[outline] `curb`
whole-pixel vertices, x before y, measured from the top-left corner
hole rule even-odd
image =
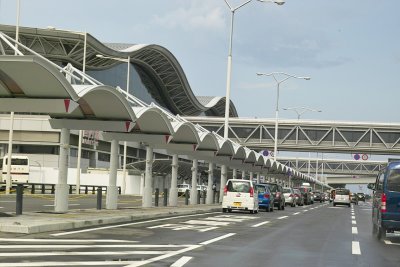
[[[97,218],[89,219],[67,219],[63,221],[51,223],[51,217],[44,218],[39,221],[34,219],[30,220],[27,217],[26,219],[30,225],[25,223],[23,219],[18,221],[18,217],[15,221],[8,224],[4,223],[0,224],[0,232],[9,233],[17,233],[30,234],[57,231],[68,230],[88,227],[93,226],[103,226],[109,224],[124,223],[133,222],[156,218],[166,218],[172,215],[185,215],[198,214],[206,212],[212,212],[221,211],[220,207],[209,208],[186,210],[179,211],[179,209],[175,210],[157,210],[157,211],[149,209],[150,213],[127,215],[122,215],[108,216],[101,217],[101,213]],[[81,217],[86,217],[83,213]]]

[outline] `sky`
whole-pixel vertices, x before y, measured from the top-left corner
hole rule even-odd
[[[345,121],[400,123],[400,86],[400,36],[399,32],[400,20],[400,0],[373,1],[369,0],[336,1],[328,0],[288,0],[281,7],[273,3],[262,3],[254,0],[235,12],[233,40],[231,97],[241,117],[274,118],[276,105],[276,84],[272,77],[256,76],[256,72],[284,72],[292,75],[312,77],[309,81],[292,78],[281,84],[279,103],[279,118],[295,119],[298,115],[293,111],[286,111],[281,108],[304,107],[321,110],[322,112],[305,112],[301,119]],[[206,96],[225,96],[231,12],[224,0],[72,0],[66,1],[44,0],[20,0],[20,26],[45,28],[49,26],[61,29],[87,32],[102,42],[142,44],[155,44],[163,46],[173,54],[181,65],[195,95]],[[16,25],[16,0],[0,0],[0,23]],[[245,0],[226,0],[235,8]]]

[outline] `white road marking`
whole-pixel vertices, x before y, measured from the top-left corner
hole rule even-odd
[[[215,226],[227,226],[231,223],[229,222],[225,222],[211,221],[195,220],[189,220],[182,223],[189,224],[193,224],[198,225],[198,224],[202,225]]]
[[[94,252],[96,251],[82,252],[71,252],[67,251],[53,252],[16,252],[4,253],[0,253],[0,257],[28,257],[51,256],[75,256],[98,255],[128,255],[132,254],[141,255],[152,255],[165,254],[169,252],[170,251],[145,251],[141,250],[143,251],[100,251]]]
[[[48,245],[41,244],[39,245],[34,245],[31,244],[27,245],[0,245],[0,249],[5,249],[9,248],[16,249],[35,249],[50,248],[48,249],[57,248],[162,248],[166,247],[171,248],[181,247],[182,246],[176,245],[131,245],[127,244],[119,245],[97,245],[93,244],[87,245],[55,245],[56,244]]]
[[[204,219],[206,220],[217,221],[234,222],[242,222],[246,220],[257,219],[256,217],[239,218],[229,218],[213,217],[208,217]]]
[[[361,255],[360,245],[358,241],[352,241],[352,254],[355,255]]]
[[[355,220],[355,216],[351,216],[351,219],[354,220]]]
[[[5,201],[0,201],[0,203],[14,203],[17,201],[13,200],[15,201],[9,201],[3,200]]]
[[[24,239],[14,238],[16,239],[10,238],[0,238],[0,241],[19,242],[42,242],[51,243],[55,242],[68,243],[77,243],[75,242],[84,243],[102,242],[115,243],[137,243],[138,241],[123,240],[103,239]]]
[[[3,209],[5,207],[0,207],[0,209]]]
[[[56,205],[52,204],[47,204],[42,206],[50,207],[54,207]],[[74,204],[68,203],[68,206],[78,206],[81,204]]]
[[[277,218],[278,219],[284,219],[290,217],[288,216],[284,216]]]
[[[230,233],[225,235],[224,235],[210,240],[202,242],[202,243],[199,244],[201,245],[207,245],[218,241],[232,236],[237,234],[235,233]]]
[[[182,257],[170,266],[173,267],[181,267],[191,260],[193,258],[191,257],[184,256]]]
[[[149,229],[153,229],[160,228],[169,229],[177,231],[182,230],[194,230],[200,232],[204,232],[220,228],[218,227],[209,227],[205,225],[197,225],[179,224],[162,224],[164,225],[159,225],[150,227],[146,227]]]
[[[267,224],[271,221],[264,221],[266,222],[262,222],[254,225],[251,227],[258,227],[265,224]]]
[[[352,224],[356,225],[356,221],[354,220],[352,220]]]
[[[301,213],[299,212],[295,212],[297,213],[293,213],[293,215],[297,215]]]
[[[352,227],[352,234],[358,234],[358,230],[357,227]]]
[[[94,231],[107,229],[114,228],[129,226],[134,225],[149,223],[163,221],[180,218],[184,218],[198,216],[220,213],[221,212],[212,212],[208,213],[198,214],[188,215],[184,215],[176,216],[165,218],[151,220],[145,221],[128,223],[116,225],[99,227],[81,230],[67,232],[63,232],[54,234],[51,234],[51,236],[60,236],[74,234],[78,233]]]
[[[303,212],[307,212],[309,210],[303,210]]]
[[[121,264],[135,264],[133,265],[126,265],[129,266],[142,266],[140,265],[136,265],[141,263],[142,262],[134,261],[105,261],[75,262],[72,261],[70,262],[66,262],[62,261],[64,262],[35,262],[7,263],[0,263],[0,267],[38,267],[59,266],[110,266],[114,265],[121,266]]]

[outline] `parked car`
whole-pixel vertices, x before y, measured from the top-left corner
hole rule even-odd
[[[294,188],[293,190],[295,195],[296,203],[299,206],[303,206],[304,204],[304,199],[303,195],[300,191],[299,189]]]
[[[179,184],[177,185],[178,189],[178,196],[183,195],[185,194],[186,190],[190,190],[189,191],[191,190],[191,185],[187,184]]]
[[[298,189],[301,193],[303,196],[304,200],[304,204],[306,205],[310,205],[311,203],[311,189],[312,191],[311,187],[301,186],[303,187],[296,188],[294,189]]]
[[[285,208],[285,197],[283,193],[283,189],[282,186],[276,183],[263,183],[267,185],[268,185],[271,192],[274,198],[274,206],[278,208],[278,210],[284,210]]]
[[[293,189],[288,187],[284,187],[283,189],[283,193],[285,197],[285,205],[291,205],[291,207],[295,207],[296,205],[296,201]]]
[[[365,202],[366,198],[364,193],[359,193],[361,192],[357,193],[358,199],[360,201],[361,201]]]
[[[350,190],[343,188],[336,188],[335,192],[335,196],[333,200],[333,206],[340,205],[346,205],[349,207],[351,206],[350,201],[351,201],[350,194]]]
[[[254,183],[250,180],[234,179],[229,179],[226,184],[224,188],[222,206],[222,212],[232,212],[232,210],[239,210],[250,211],[250,213],[258,213],[259,208],[258,201],[258,195],[255,191]]]
[[[373,190],[372,211],[372,220],[373,228],[372,232],[376,235],[378,239],[385,238],[386,233],[392,233],[400,230],[400,211],[399,207],[400,199],[400,162],[390,162],[387,167],[380,171],[374,184],[368,184],[368,188]]]
[[[256,184],[255,186],[256,190],[258,193],[259,208],[263,208],[268,212],[272,212],[273,210],[274,204],[273,206],[274,200],[273,195],[270,191],[268,185],[262,184]]]
[[[197,185],[197,189],[200,193],[200,196],[203,197],[206,195],[207,191],[207,186],[205,185]]]

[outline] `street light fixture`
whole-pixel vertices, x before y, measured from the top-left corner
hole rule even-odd
[[[126,89],[127,97],[126,95],[127,99],[129,94],[130,78],[130,60],[131,58],[129,54],[127,58],[108,57],[100,54],[97,54],[96,57],[106,59],[111,59],[127,63],[127,72]],[[126,167],[127,147],[127,143],[128,142],[124,141],[123,164],[123,173],[122,190],[122,194],[124,194],[126,189]]]
[[[297,113],[297,117],[299,121],[301,116],[301,115],[308,111],[313,112],[323,112],[320,110],[318,110],[305,107],[291,107],[287,108],[283,108],[283,110],[292,110],[296,112]]]
[[[275,129],[274,150],[274,160],[276,160],[277,156],[277,152],[278,132],[278,123],[279,103],[279,92],[280,84],[291,78],[310,80],[311,78],[309,77],[297,76],[289,74],[282,72],[274,72],[270,73],[255,73],[259,76],[272,76],[276,82],[277,86],[276,110],[275,115]],[[280,75],[286,76],[283,80],[278,80],[276,76],[282,76]]]
[[[228,61],[227,66],[227,80],[226,85],[225,108],[225,113],[224,134],[224,138],[228,140],[229,117],[230,97],[231,83],[232,61],[232,46],[234,18],[235,11],[244,6],[252,1],[253,0],[249,0],[241,4],[236,7],[232,7],[227,0],[224,0],[230,10],[231,14],[230,40],[229,45]],[[279,5],[283,5],[285,2],[282,0],[257,0],[260,2],[265,2],[275,3]]]

